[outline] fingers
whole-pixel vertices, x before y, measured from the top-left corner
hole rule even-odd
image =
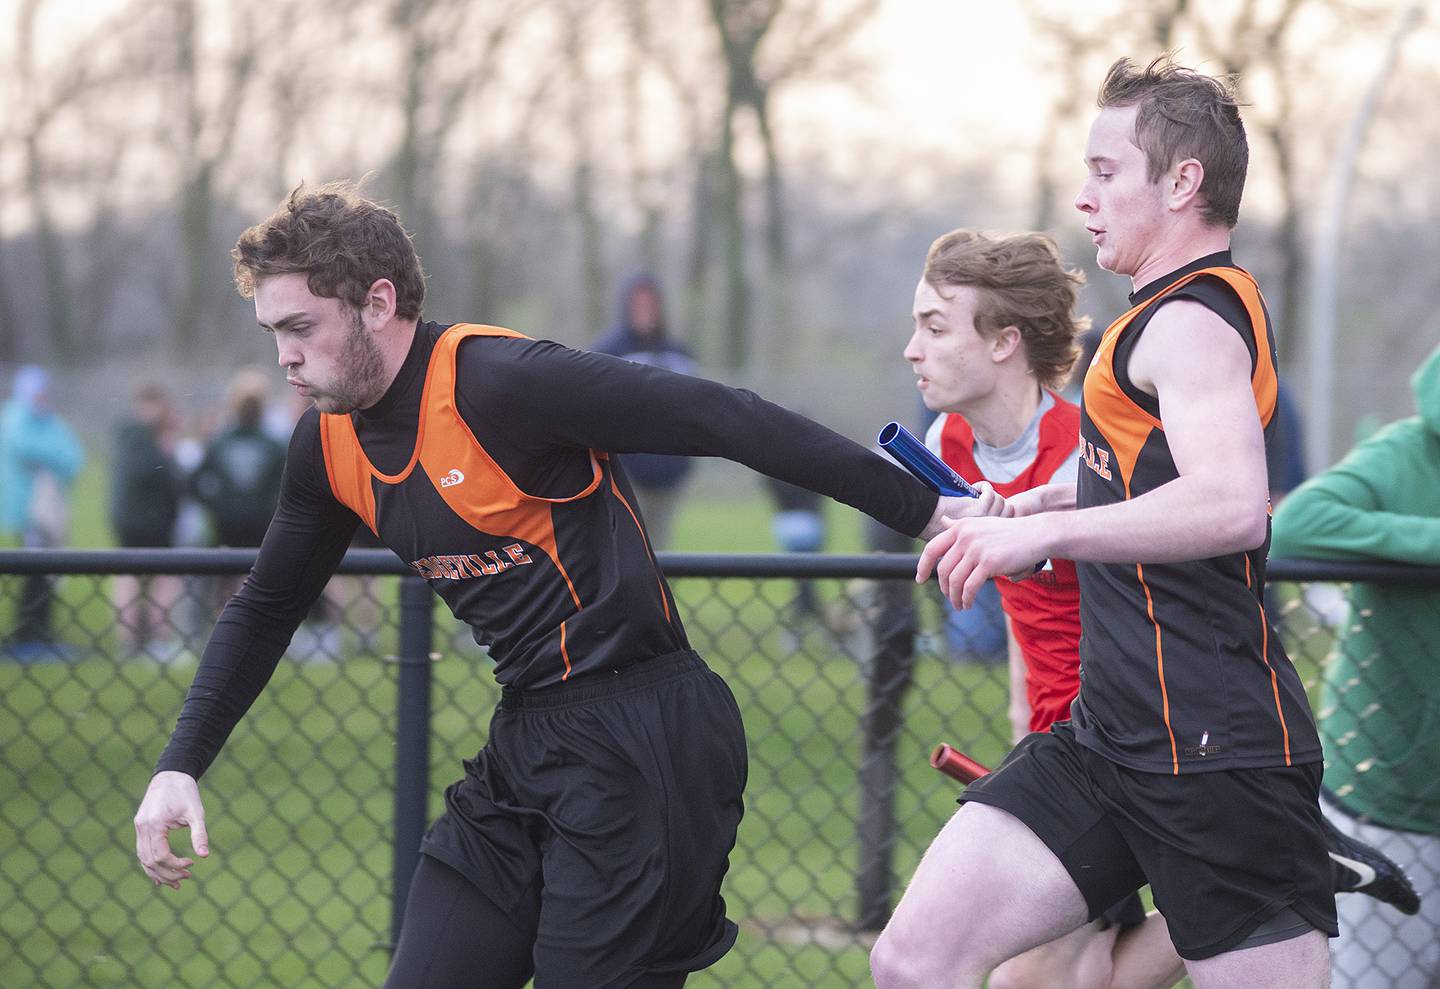
[[[170,830],[190,827],[192,847],[199,856],[208,856],[208,834],[205,826],[204,811],[194,779],[184,774],[172,772],[161,772],[153,778],[134,820],[137,858],[146,874],[155,884],[179,889],[182,880],[190,878],[194,860],[177,856],[171,848],[168,838]]]
[[[209,852],[208,843],[208,834],[205,823],[203,809],[197,807],[192,819],[188,821],[190,827],[192,848],[199,857],[208,857]]]
[[[939,521],[944,526],[939,533],[928,540],[917,561],[916,582],[923,583],[930,577],[936,562],[944,553],[954,538],[954,534],[952,525],[954,520],[942,515]]]
[[[1002,516],[1006,515],[1007,500],[996,491],[988,481],[979,481],[974,486],[979,493],[976,499],[976,510],[973,514],[985,516]]]
[[[146,874],[157,885],[164,885],[179,890],[181,881],[192,877],[189,867],[193,864],[193,860],[176,856],[170,847],[168,840],[168,829],[145,822],[137,822],[137,855]]]

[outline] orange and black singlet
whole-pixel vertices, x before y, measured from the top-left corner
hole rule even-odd
[[[432,586],[488,650],[499,682],[520,689],[557,685],[690,648],[673,597],[653,557],[628,482],[610,453],[650,452],[724,457],[851,505],[902,532],[917,534],[932,515],[937,497],[896,466],[836,433],[741,389],[527,337],[494,327],[421,323],[398,376],[378,404],[343,417],[305,413],[292,436],[278,508],[253,570],[218,622],[160,766],[199,777],[271,675],[293,632],[334,571],[358,524],[367,526]]]
[[[1201,560],[1165,564],[1077,564],[1081,588],[1081,689],[1071,713],[1079,743],[1136,770],[1170,773],[1291,765],[1320,760],[1320,747],[1302,683],[1269,624],[1262,604],[1268,533],[1264,544],[1253,550]],[[1258,414],[1267,434],[1275,427],[1276,358],[1268,314],[1254,280],[1223,252],[1203,258],[1142,288],[1131,297],[1133,307],[1106,330],[1085,380],[1081,415],[1078,508],[1110,504],[1135,498],[1178,477],[1166,440],[1157,400],[1136,387],[1128,376],[1129,356],[1152,316],[1165,303],[1182,297],[1208,306],[1241,334],[1252,355],[1252,385]]]

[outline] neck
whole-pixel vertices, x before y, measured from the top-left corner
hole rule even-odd
[[[1205,256],[1229,249],[1230,245],[1230,232],[1228,228],[1204,224],[1188,232],[1183,236],[1167,244],[1163,244],[1131,273],[1133,291],[1140,289],[1161,277]]]
[[[380,344],[382,363],[382,378],[385,384],[380,393],[383,395],[395,381],[411,349],[418,324],[418,320],[402,320],[397,318],[392,320],[380,335]]]
[[[968,408],[952,410],[962,414],[980,441],[991,447],[1004,447],[1018,439],[1034,417],[1041,400],[1041,390],[1032,374],[1028,373],[1002,381],[992,392]]]

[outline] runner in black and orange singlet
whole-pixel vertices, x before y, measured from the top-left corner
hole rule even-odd
[[[1001,500],[986,488],[979,499],[942,499],[866,449],[748,392],[487,326],[419,321],[424,277],[407,235],[393,214],[340,183],[294,193],[273,217],[242,234],[235,250],[237,284],[275,340],[288,381],[315,404],[296,425],[279,505],[251,575],[220,618],[136,819],[137,853],[153,882],[178,888],[194,864],[169,849],[168,830],[189,826],[197,854],[209,854],[197,781],[267,682],[295,630],[362,524],[425,578],[488,651],[504,691],[485,746],[445,794],[445,810],[426,836],[387,986],[519,989],[533,976],[542,987],[671,989],[724,954],[737,936],[719,891],[741,814],[747,755],[739,712],[727,686],[691,651],[673,596],[655,560],[629,484],[612,453],[648,452],[725,457],[843,501],[904,532],[934,534],[943,515],[999,510]]]
[[[1081,683],[1071,720],[1025,738],[999,769],[966,790],[963,805],[933,844],[871,957],[879,987],[977,986],[998,963],[1074,930],[1147,881],[1196,989],[1266,985],[1310,987],[1328,984],[1328,937],[1336,933],[1330,866],[1318,804],[1322,757],[1303,687],[1269,626],[1261,600],[1269,522],[1263,433],[1273,422],[1276,382],[1272,331],[1253,280],[1227,253],[1244,183],[1247,150],[1237,103],[1224,84],[1159,58],[1143,70],[1122,59],[1106,75],[1085,155],[1089,177],[1076,200],[1105,269],[1132,278],[1132,308],[1107,329],[1084,384],[1078,486],[1049,485],[1008,498],[1004,517],[960,520],[928,544],[916,576],[935,571],[952,602],[967,606],[986,578],[1027,574],[1038,559],[1075,559],[1081,590]]]

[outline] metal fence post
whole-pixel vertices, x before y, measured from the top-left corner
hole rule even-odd
[[[433,597],[424,579],[412,576],[401,579],[397,698],[396,751],[394,790],[395,827],[393,851],[394,869],[391,934],[392,950],[399,937],[412,877],[419,860],[419,847],[427,822],[427,802],[429,787],[429,743],[431,728],[431,654],[433,630]]]
[[[892,909],[893,875],[893,852],[897,837],[894,804],[900,775],[895,758],[895,745],[903,724],[903,702],[912,680],[917,618],[912,580],[877,580],[870,614],[873,636],[873,652],[865,658],[866,704],[860,715],[861,749],[858,779],[860,795],[857,834],[859,856],[856,883],[858,907],[857,927],[866,931],[880,931],[888,921]],[[913,540],[873,522],[867,533],[871,550],[904,552],[913,547]]]

